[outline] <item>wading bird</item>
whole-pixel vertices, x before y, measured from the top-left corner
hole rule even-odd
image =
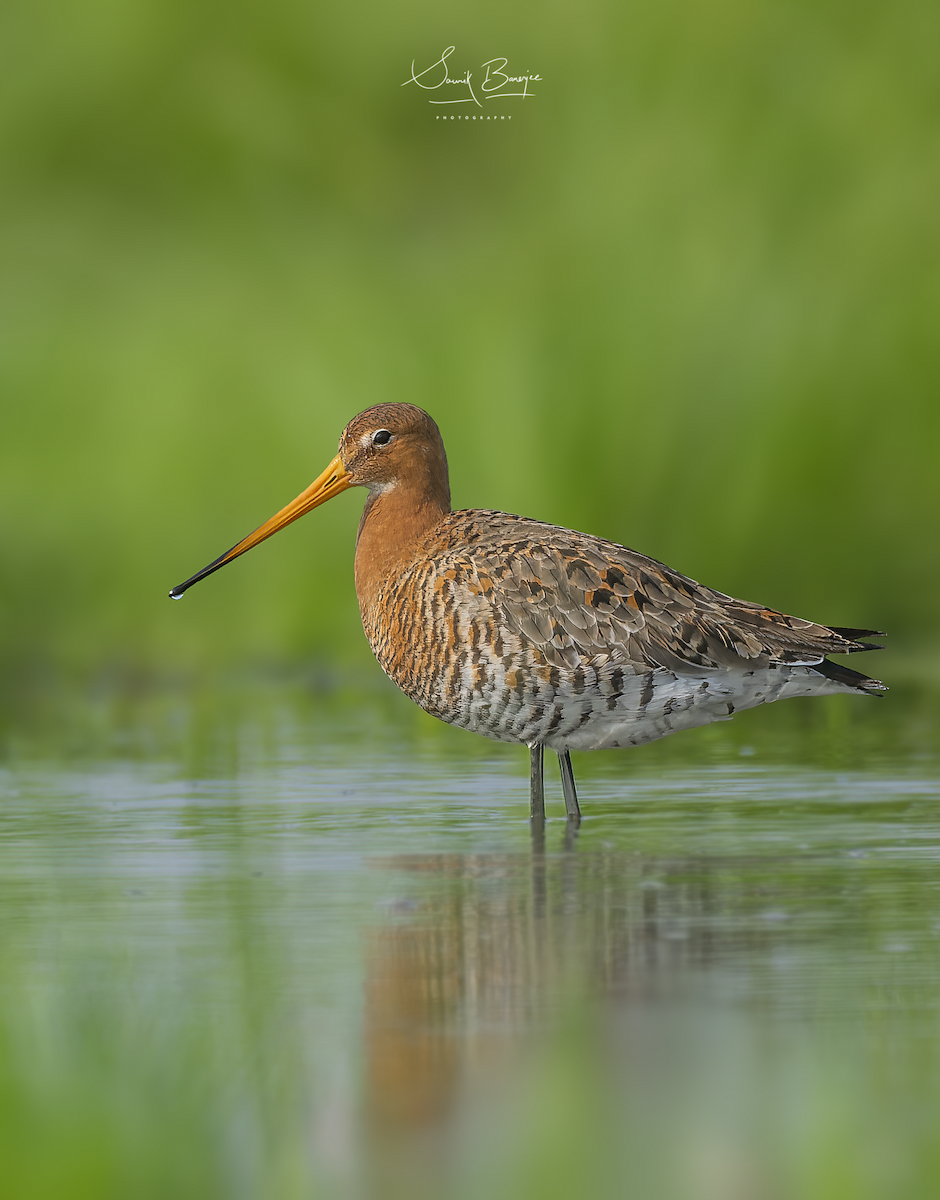
[[[352,486],[369,490],[355,545],[355,583],[364,630],[382,670],[421,708],[451,725],[529,747],[531,815],[544,818],[542,754],[546,746],[558,754],[568,817],[581,819],[569,751],[635,746],[781,698],[851,692],[876,695],[885,685],[825,657],[880,648],[860,639],[884,636],[876,631],[824,626],[716,592],[641,554],[610,541],[494,510],[451,510],[446,454],[438,427],[426,412],[408,403],[379,404],[357,415],[342,432],[337,456],[304,492],[249,536],[170,593],[173,598],[301,516]]]

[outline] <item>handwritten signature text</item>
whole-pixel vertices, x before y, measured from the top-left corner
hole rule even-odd
[[[454,51],[456,46],[450,46],[444,51],[439,60],[416,74],[414,59],[411,66],[411,76],[401,86],[413,83],[423,90],[438,90],[449,85],[466,88],[466,93],[454,93],[451,98],[429,100],[433,104],[450,104],[473,103],[482,108],[481,96],[483,101],[506,98],[511,96],[529,98],[535,94],[528,89],[531,83],[540,81],[542,77],[538,74],[510,74],[504,70],[508,62],[507,58],[498,57],[481,64],[481,69],[486,72],[478,83],[474,85],[474,75],[468,68],[463,75],[454,78],[450,76],[447,61]],[[521,90],[511,90],[511,84],[517,88],[521,85]]]

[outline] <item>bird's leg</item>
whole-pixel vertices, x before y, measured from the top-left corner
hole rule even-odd
[[[581,817],[569,751],[558,754],[567,815],[569,820],[579,824]]]
[[[544,800],[543,768],[543,748],[541,744],[530,747],[530,818],[535,823],[540,822],[544,824],[545,815]]]

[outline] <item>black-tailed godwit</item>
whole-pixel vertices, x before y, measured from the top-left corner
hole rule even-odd
[[[885,690],[884,684],[825,657],[879,648],[860,639],[884,636],[876,631],[824,626],[716,592],[645,556],[613,542],[503,512],[451,509],[446,453],[437,425],[423,410],[407,403],[380,404],[357,415],[342,432],[337,456],[304,492],[249,536],[170,593],[173,598],[302,515],[350,487],[364,486],[369,492],[359,526],[355,557],[355,582],[364,630],[381,668],[421,708],[449,724],[530,748],[530,797],[532,818],[543,818],[542,750],[547,746],[558,754],[568,817],[581,819],[569,751],[634,746],[780,698],[850,692],[872,694]]]

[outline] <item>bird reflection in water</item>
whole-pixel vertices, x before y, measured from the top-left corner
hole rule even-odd
[[[380,869],[404,874],[409,901],[390,901],[367,943],[364,1027],[366,1109],[372,1149],[384,1194],[440,1194],[456,1134],[470,1105],[477,1112],[499,1105],[526,1055],[573,1009],[592,1012],[590,1037],[605,1039],[603,1013],[653,1008],[680,994],[690,975],[736,961],[759,962],[789,934],[782,924],[759,919],[767,900],[761,885],[767,860],[738,863],[732,876],[699,860],[654,861],[623,853],[574,853],[571,841],[560,852],[540,853],[538,839],[532,855],[414,855],[380,860]]]

